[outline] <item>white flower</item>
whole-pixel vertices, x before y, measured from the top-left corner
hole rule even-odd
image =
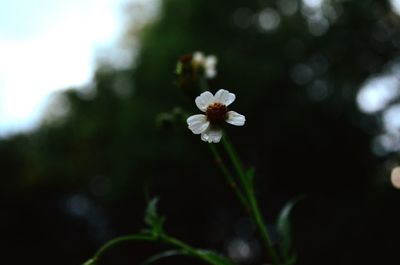
[[[204,72],[206,78],[213,78],[217,75],[216,68],[217,60],[216,56],[212,55],[206,56],[201,52],[196,52],[193,54],[192,63],[194,68],[201,68]]]
[[[223,89],[221,89],[214,95],[208,91],[204,92],[194,100],[198,108],[206,114],[202,114],[192,115],[187,119],[188,127],[194,134],[201,134],[201,139],[206,142],[212,143],[218,143],[222,137],[222,132],[221,125],[225,122],[238,126],[243,126],[245,122],[245,116],[242,115],[234,111],[229,111],[227,107],[236,99],[235,94]]]

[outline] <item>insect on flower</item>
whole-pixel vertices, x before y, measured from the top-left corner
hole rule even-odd
[[[195,134],[201,134],[201,139],[206,142],[213,143],[218,143],[222,137],[222,125],[226,122],[233,125],[239,126],[243,126],[245,122],[245,116],[234,111],[230,111],[228,107],[236,98],[235,94],[221,88],[215,95],[208,91],[204,92],[195,99],[196,106],[206,114],[199,114],[190,116],[187,120],[188,128]]]

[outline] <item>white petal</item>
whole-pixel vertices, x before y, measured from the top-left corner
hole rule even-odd
[[[228,118],[226,120],[227,123],[238,126],[242,126],[244,125],[246,120],[244,115],[242,115],[234,111],[230,111],[227,113]]]
[[[192,61],[199,64],[203,64],[203,63],[205,59],[205,58],[202,52],[196,51],[198,52],[194,52]]]
[[[201,139],[206,142],[211,143],[216,143],[220,142],[220,141],[222,137],[222,130],[216,129],[208,129],[201,134]]]
[[[201,140],[206,141],[204,142],[209,142],[209,137],[207,133],[203,132],[201,135]]]
[[[201,96],[196,97],[195,102],[197,106],[201,111],[205,112],[208,106],[214,102],[214,97],[211,92],[207,91],[199,95]]]
[[[235,99],[235,94],[229,92],[229,91],[222,89],[220,89],[215,95],[214,97],[215,101],[220,103],[226,106],[230,105]]]
[[[206,76],[206,78],[214,78],[217,74],[216,69],[214,68],[206,68],[205,74]]]
[[[210,55],[205,58],[205,68],[215,68],[215,67],[217,63],[217,57],[213,55]]]
[[[195,134],[200,134],[204,132],[209,126],[209,122],[204,114],[197,114],[197,115],[193,115],[188,118],[187,120],[188,128]]]
[[[217,74],[216,67],[217,61],[217,57],[212,55],[208,56],[207,56],[205,60],[205,72],[206,78],[214,78]]]

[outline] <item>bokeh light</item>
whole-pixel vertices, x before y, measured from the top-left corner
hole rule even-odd
[[[391,180],[392,184],[395,188],[400,189],[400,167],[396,167],[392,170],[391,175]]]

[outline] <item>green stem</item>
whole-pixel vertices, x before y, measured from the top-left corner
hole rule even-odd
[[[256,199],[253,194],[253,196],[249,195],[250,198],[249,198],[252,211],[253,217],[261,234],[264,244],[265,247],[272,260],[273,264],[277,265],[280,264],[280,260],[278,255],[273,245],[267,230],[265,222],[259,209],[259,207]]]
[[[154,237],[153,236],[145,235],[129,235],[127,236],[123,236],[115,238],[111,240],[106,243],[97,251],[93,257],[93,260],[97,260],[106,252],[110,249],[118,244],[123,243],[130,241],[139,241],[137,240],[146,241],[154,241]]]
[[[263,218],[256,199],[254,191],[253,184],[246,174],[243,166],[240,160],[228,138],[226,134],[222,138],[222,142],[231,160],[234,167],[238,174],[239,178],[249,202],[250,209],[254,220],[258,228],[265,247],[268,253],[271,258],[274,265],[280,264],[280,260],[278,255],[273,245],[267,230],[265,222]]]
[[[199,77],[200,81],[199,79],[200,88],[202,92],[208,91],[208,86],[207,79],[204,77]]]
[[[173,237],[172,237],[165,235],[161,237],[161,239],[162,241],[170,245],[180,248],[185,251],[190,255],[206,262],[213,265],[222,265],[219,263],[205,255],[201,255],[198,250],[183,242]]]
[[[131,235],[118,237],[111,240],[104,244],[95,254],[92,259],[85,263],[90,265],[95,264],[99,259],[102,256],[109,250],[119,244],[131,241],[144,241],[161,242],[181,249],[187,253],[187,254],[197,258],[206,262],[213,265],[221,265],[220,263],[209,257],[200,253],[200,251],[181,241],[173,237],[171,237],[165,234],[162,234],[158,237],[150,235]]]
[[[226,166],[215,145],[210,143],[209,146],[211,151],[218,166],[220,167],[223,174],[226,180],[229,184],[236,194],[240,201],[246,209],[248,211],[250,211],[248,202],[239,188],[236,182],[230,173]]]

